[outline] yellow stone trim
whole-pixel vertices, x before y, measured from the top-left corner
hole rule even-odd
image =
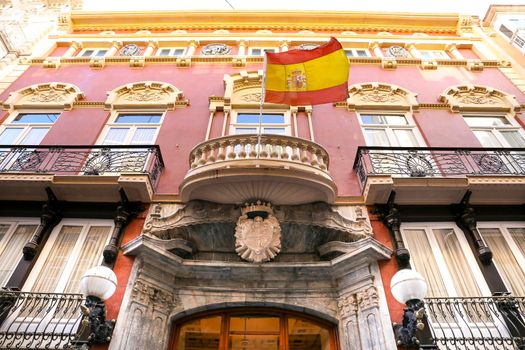
[[[417,100],[417,95],[407,89],[392,84],[377,82],[366,82],[349,86],[349,96],[345,104],[348,110],[392,110],[415,111],[419,110],[419,104]]]
[[[11,92],[8,98],[2,105],[3,109],[11,111],[17,109],[54,109],[71,110],[74,102],[81,100],[85,97],[83,92],[77,86],[68,83],[54,82],[37,84]]]
[[[89,30],[103,31],[112,30],[240,30],[269,30],[273,31],[286,30],[299,31],[303,30],[318,31],[328,30],[347,31],[411,32],[428,33],[455,33],[459,30],[467,33],[475,22],[457,14],[422,14],[400,13],[393,16],[389,13],[376,13],[335,11],[331,12],[325,11],[223,11],[156,11],[132,12],[95,12],[73,11],[71,15],[72,30],[82,31]]]
[[[103,106],[107,110],[125,109],[132,108],[165,109],[172,110],[176,106],[189,105],[189,101],[184,97],[183,92],[171,84],[163,82],[149,81],[144,81],[140,82],[136,82],[120,86],[108,92],[108,96]]]
[[[506,112],[515,113],[520,111],[521,107],[516,100],[515,96],[509,94],[505,92],[485,86],[461,85],[457,85],[448,88],[439,96],[439,101],[449,104],[453,112],[475,111],[490,112]]]

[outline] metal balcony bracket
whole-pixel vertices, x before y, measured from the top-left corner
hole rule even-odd
[[[383,212],[381,216],[383,221],[388,228],[394,241],[395,249],[395,257],[398,264],[399,269],[408,268],[410,265],[410,254],[404,243],[400,230],[401,221],[400,218],[399,211],[395,202],[395,198],[396,194],[393,190],[389,197],[386,208]]]
[[[407,302],[404,311],[402,325],[394,323],[393,326],[397,344],[399,346],[407,348],[416,348],[421,344],[416,335],[417,331],[423,330],[425,326],[423,321],[425,317],[425,311],[423,301],[415,299]]]
[[[86,317],[82,322],[88,322],[91,333],[88,338],[89,343],[97,343],[95,344],[108,343],[111,339],[115,322],[115,320],[106,320],[106,308],[104,302],[99,298],[92,296],[88,296],[86,299],[85,306],[82,306],[82,311]]]
[[[469,203],[472,192],[470,190],[466,192],[459,205],[460,210],[458,218],[458,221],[466,228],[468,232],[474,240],[480,261],[485,264],[490,264],[492,257],[492,253],[490,249],[484,242],[477,228],[477,219],[475,211]]]

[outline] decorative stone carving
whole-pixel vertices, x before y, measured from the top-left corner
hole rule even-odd
[[[387,103],[389,109],[406,110],[417,110],[419,107],[416,94],[395,85],[383,83],[363,83],[350,86],[349,89],[349,97],[347,100],[347,105],[348,109],[384,109]]]
[[[395,45],[388,47],[388,54],[392,57],[401,58],[405,58],[409,57],[408,51],[404,48],[400,46],[396,45]]]
[[[231,53],[231,48],[228,46],[224,44],[220,43],[215,43],[217,44],[209,44],[203,47],[201,51],[203,55],[227,55]]]
[[[305,43],[298,46],[298,48],[302,50],[312,50],[319,47],[321,45],[314,43]]]
[[[239,99],[245,102],[260,102],[261,100],[262,93],[251,93],[247,94],[241,95]]]
[[[357,293],[356,296],[357,303],[361,309],[365,310],[366,309],[373,307],[379,307],[379,298],[377,290],[378,289],[374,286],[369,286],[368,288]]]
[[[137,45],[133,44],[127,44],[129,45],[126,45],[120,50],[119,55],[122,56],[134,56],[139,54],[140,53],[140,49]]]
[[[483,86],[459,85],[447,89],[439,97],[440,102],[448,103],[450,105],[452,112],[473,111],[516,112],[520,111],[520,106],[515,97],[514,96],[498,90]]]
[[[136,302],[146,306],[152,307],[154,309],[161,310],[168,312],[178,305],[180,304],[180,300],[176,297],[170,292],[161,289],[142,279],[137,279],[134,284],[132,291],[132,299]]]
[[[339,314],[341,319],[356,315],[358,310],[358,302],[355,294],[352,294],[348,293],[339,298],[338,302]]]
[[[269,261],[275,257],[281,250],[281,229],[278,220],[272,215],[273,211],[270,205],[259,202],[247,205],[242,210],[242,214],[237,221],[235,233],[236,241],[235,245],[237,254],[245,260],[255,263],[259,263]]]
[[[105,104],[106,110],[128,108],[153,107],[161,109],[172,109],[177,105],[183,106],[188,104],[188,101],[184,99],[183,92],[178,89],[174,86],[170,84],[162,82],[149,82],[140,82],[121,86],[109,92]]]
[[[83,92],[77,87],[71,84],[63,83],[48,83],[42,84],[33,85],[11,93],[9,97],[2,107],[7,110],[29,108],[51,108],[69,110],[72,108],[74,102],[84,98]]]

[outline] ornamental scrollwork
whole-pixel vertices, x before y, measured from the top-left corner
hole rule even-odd
[[[398,101],[398,98],[393,91],[384,91],[374,90],[372,92],[362,96],[361,99],[362,101],[371,102],[381,103],[390,102],[394,102]]]
[[[141,90],[135,91],[131,90],[124,98],[125,100],[132,101],[150,102],[151,101],[159,101],[167,97],[167,94],[163,94],[162,92],[153,90]]]
[[[348,293],[339,298],[338,302],[338,306],[340,317],[343,318],[349,317],[357,314],[358,308],[358,303],[355,294]]]
[[[132,295],[132,299],[137,302],[146,306],[152,307],[154,309],[160,310],[168,312],[175,307],[180,304],[180,299],[171,292],[161,289],[146,281],[142,280],[138,280],[133,284]]]
[[[28,100],[32,102],[61,102],[65,101],[66,95],[61,91],[51,90],[48,90],[44,91],[39,91],[34,93]]]
[[[499,103],[497,99],[493,98],[489,92],[482,94],[476,94],[476,93],[472,91],[466,95],[462,96],[458,101],[462,103],[469,104],[494,104]]]
[[[262,94],[260,93],[252,93],[250,94],[246,94],[241,96],[240,99],[241,100],[245,102],[260,102]]]
[[[224,44],[218,43],[216,44],[209,44],[203,47],[201,52],[204,55],[212,56],[217,55],[227,55],[231,53],[231,47],[228,46]]]
[[[393,45],[388,48],[388,52],[391,57],[401,58],[405,58],[409,57],[409,55],[406,49],[402,47],[397,45]]]

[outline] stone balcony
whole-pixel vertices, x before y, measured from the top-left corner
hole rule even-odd
[[[180,188],[181,197],[185,201],[198,199],[221,203],[241,203],[256,199],[269,201],[277,205],[290,205],[308,203],[319,201],[331,203],[335,200],[337,188],[329,173],[329,157],[327,151],[321,146],[306,139],[280,135],[261,135],[258,148],[258,135],[232,135],[206,141],[198,145],[191,151],[189,159],[190,168]]]

